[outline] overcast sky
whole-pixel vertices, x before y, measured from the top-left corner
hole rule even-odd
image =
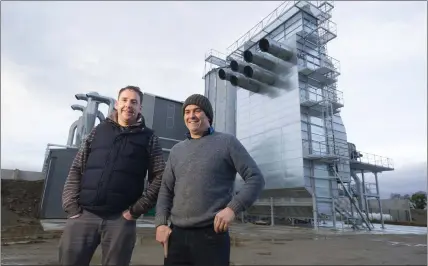
[[[178,2],[25,2],[1,2],[1,159],[2,167],[41,171],[46,143],[66,144],[70,124],[80,115],[70,109],[71,104],[82,104],[74,98],[74,94],[95,91],[115,98],[118,89],[129,84],[141,86],[143,91],[183,101],[190,93],[204,93],[203,73],[205,53],[211,49],[223,51],[278,6],[281,2]],[[349,141],[355,143],[359,150],[390,157],[394,160],[396,172],[382,174],[380,180],[385,194],[395,190],[410,192],[426,187],[427,170],[427,6],[426,2],[387,2],[336,2],[332,20],[337,23],[338,37],[328,46],[329,54],[340,61],[342,73],[337,86],[344,94],[343,118]]]

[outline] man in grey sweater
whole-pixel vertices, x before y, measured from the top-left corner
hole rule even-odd
[[[167,253],[164,263],[170,265],[228,266],[230,255],[230,240],[228,230],[230,224],[238,213],[250,207],[257,199],[265,184],[263,176],[255,162],[240,142],[233,135],[217,132],[212,128],[213,112],[211,104],[207,98],[201,95],[195,94],[187,98],[183,106],[184,121],[189,131],[185,140],[175,145],[171,150],[164,173],[156,207],[156,239],[167,248]],[[233,195],[236,173],[240,174],[245,183],[237,195]],[[168,227],[168,220],[172,222]]]

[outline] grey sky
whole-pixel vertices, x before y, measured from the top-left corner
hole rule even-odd
[[[211,48],[223,51],[281,3],[279,2],[178,2],[1,2],[1,53],[2,168],[41,170],[46,143],[65,144],[70,124],[78,117],[78,112],[72,111],[69,105],[80,103],[74,99],[74,94],[97,91],[101,94],[115,97],[118,89],[128,84],[137,85],[147,92],[183,101],[191,93],[203,93],[204,54]],[[337,87],[344,92],[344,106],[342,114],[350,142],[354,142],[360,150],[390,157],[394,160],[396,172],[381,174],[382,186],[392,179],[400,190],[419,190],[426,187],[427,135],[426,117],[427,65],[427,2],[344,2],[336,2],[332,20],[337,23],[338,37],[328,46],[329,54],[340,61],[342,74]]]

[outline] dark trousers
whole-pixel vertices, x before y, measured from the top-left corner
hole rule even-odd
[[[168,248],[168,255],[164,262],[164,266],[229,266],[230,256],[230,237],[228,232],[216,234],[212,225],[208,227],[193,229],[185,229],[172,226],[172,233],[170,234]]]
[[[65,265],[88,266],[97,247],[101,244],[102,252],[102,265],[116,265],[125,266],[129,265],[132,255],[136,240],[136,221],[131,221],[127,220],[120,214],[114,215],[107,217],[101,217],[92,213],[84,210],[80,217],[72,219],[68,219],[59,244],[59,261],[60,265]]]

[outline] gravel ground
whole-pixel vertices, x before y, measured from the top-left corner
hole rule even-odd
[[[237,224],[233,227],[231,232],[232,240],[231,265],[313,265],[317,264],[342,265],[427,265],[427,236],[413,234],[387,235],[377,234],[377,235],[336,232],[329,230],[322,230],[316,233],[313,229],[295,227],[277,226],[273,227]],[[7,245],[2,246],[2,257],[1,264],[6,265],[37,265],[55,264],[57,260],[57,251],[58,239],[48,239],[35,243]],[[154,229],[139,229],[139,240],[135,248],[132,261],[132,265],[162,265],[163,250],[159,244],[154,241]],[[94,264],[100,264],[100,248],[92,259]]]

